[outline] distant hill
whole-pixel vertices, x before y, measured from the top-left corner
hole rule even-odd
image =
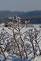
[[[5,22],[9,19],[6,17],[12,16],[16,16],[25,17],[25,16],[33,18],[32,19],[32,23],[37,24],[35,23],[39,24],[37,23],[41,24],[41,10],[39,11],[34,11],[26,12],[14,11],[0,11],[0,24],[1,22]],[[4,19],[3,20],[3,18],[4,18]]]
[[[27,12],[27,14],[24,14],[31,17],[34,16],[41,16],[41,11],[32,11],[31,12]]]
[[[22,17],[23,16],[31,16],[29,17],[36,16],[41,16],[41,11],[35,11],[27,12],[23,12],[13,11],[15,12],[9,11],[0,11],[0,18],[3,17],[14,16],[18,16]]]

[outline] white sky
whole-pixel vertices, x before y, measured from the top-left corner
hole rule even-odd
[[[28,11],[37,10],[41,10],[41,0],[0,0],[0,10],[6,10],[19,11]]]

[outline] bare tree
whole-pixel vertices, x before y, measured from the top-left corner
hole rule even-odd
[[[11,35],[10,34],[6,32],[6,30],[5,29],[2,29],[1,34],[0,34],[0,54],[3,54],[5,58],[5,60],[8,58],[6,57],[5,52],[7,52],[8,55],[14,55],[14,54],[18,56],[21,57],[21,60],[22,58],[27,58],[28,59],[31,54],[31,58],[33,58],[34,57],[35,58],[35,56],[37,56],[38,55],[37,52],[39,50],[39,53],[41,53],[40,47],[39,47],[39,40],[41,36],[39,36],[39,33],[41,32],[36,29],[36,28],[33,28],[31,29],[29,28],[29,30],[28,29],[24,32],[22,34],[21,29],[23,29],[25,26],[22,27],[22,26],[20,26],[21,24],[20,24],[19,19],[18,20],[16,24],[12,23],[10,28],[8,28],[12,30],[13,35]],[[3,46],[5,46],[3,47]],[[26,28],[27,28],[27,27]],[[38,36],[39,36],[39,37]]]

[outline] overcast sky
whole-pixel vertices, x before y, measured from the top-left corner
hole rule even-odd
[[[0,0],[0,10],[5,10],[18,11],[28,11],[37,10],[41,10],[41,0]]]

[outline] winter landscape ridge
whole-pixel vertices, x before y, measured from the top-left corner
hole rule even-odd
[[[41,0],[0,0],[0,61],[41,61]]]

